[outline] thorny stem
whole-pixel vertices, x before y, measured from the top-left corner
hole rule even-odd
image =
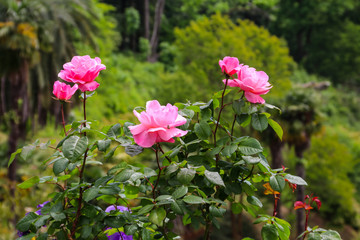
[[[304,231],[307,231],[308,225],[308,219],[310,211],[311,210],[307,210],[306,212],[306,216],[305,227]],[[307,234],[305,233],[303,237],[303,240],[304,240]]]
[[[215,128],[214,135],[214,145],[216,148],[216,135],[217,129],[219,124],[222,111],[224,107],[224,96],[227,86],[227,85],[229,78],[230,77],[226,76],[226,80],[224,88],[222,95],[221,101],[221,105],[218,117]]]
[[[234,119],[232,123],[231,134],[232,137],[233,135],[234,127],[236,120],[237,115],[235,113],[234,118]]]
[[[160,144],[158,144],[159,149],[164,155],[164,152]],[[171,163],[171,159],[167,156],[164,157]]]
[[[66,132],[65,125],[64,110],[64,106],[63,108],[64,103],[62,101],[61,106],[62,119],[62,123],[64,131],[65,136],[66,136],[69,134]]]
[[[158,152],[160,148],[160,146],[158,142],[157,144],[157,149],[156,147],[155,152],[157,163],[157,164],[159,171],[157,178],[157,180],[154,187],[153,188],[153,192],[152,190],[153,196],[154,202],[155,200],[156,196],[155,194],[156,188],[159,182],[162,169],[160,166]]]
[[[206,223],[204,237],[203,239],[206,240],[210,240],[210,234],[211,226],[211,222],[209,218],[208,219],[209,211],[209,206],[207,203],[206,208],[206,214],[205,219],[206,217]]]
[[[251,170],[248,176],[247,176],[241,180],[241,182],[245,181],[247,179],[251,176],[254,169],[254,165],[253,165]]]
[[[153,190],[154,188],[154,187],[152,183],[147,179],[149,178],[144,177],[151,186]]]
[[[276,194],[274,194],[274,204],[273,217],[276,217],[277,213],[278,198],[279,200],[280,197],[280,193],[279,196]]]
[[[227,86],[228,80],[229,80],[229,76],[226,76],[226,80],[223,92],[222,91],[221,105],[218,117],[215,128],[213,135],[214,135],[214,147],[216,147],[216,134],[219,124],[222,111],[224,108],[224,97]],[[216,167],[218,166],[218,162],[220,158],[218,153],[216,156]]]
[[[79,220],[81,214],[82,202],[83,194],[83,190],[80,186],[79,191],[78,206],[75,219],[73,223],[72,229],[71,232],[71,236],[74,236],[76,230],[77,224]],[[83,174],[85,167],[87,157],[88,149],[89,148],[87,148],[84,154],[84,158],[79,174],[79,184],[83,183]],[[84,122],[83,126],[86,126],[86,90],[84,93],[83,107],[84,113]],[[86,132],[84,132],[84,136],[86,136]]]

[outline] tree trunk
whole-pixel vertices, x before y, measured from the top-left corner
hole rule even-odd
[[[150,13],[149,4],[149,0],[144,0],[144,23],[145,33],[144,37],[149,40],[150,40]]]
[[[159,39],[159,35],[161,23],[161,19],[164,9],[165,4],[165,0],[157,0],[157,2],[155,8],[155,12],[153,29],[151,38],[150,43],[151,51],[151,55],[149,56],[148,61],[153,62],[155,62],[156,61],[158,57],[157,52],[158,43]]]
[[[282,154],[282,150],[284,145],[281,141],[276,135],[271,141],[269,145],[270,145],[270,148],[272,160],[272,164],[271,164],[273,169],[281,168],[284,163],[283,157]],[[276,212],[278,218],[282,218],[281,215],[281,199],[278,199]]]
[[[18,71],[10,73],[8,75],[9,84],[10,88],[8,92],[9,105],[9,109],[14,112],[13,116],[10,120],[10,124],[11,128],[8,141],[8,157],[10,158],[11,154],[16,151],[19,140],[25,140],[26,134],[26,124],[29,117],[29,109],[28,94],[27,90],[29,75],[29,62],[25,59],[21,59],[20,67]],[[10,183],[10,197],[15,200],[16,193],[15,195],[17,181],[16,177],[17,165],[16,158],[15,161],[9,166],[8,171],[8,176]],[[11,209],[14,214],[12,222],[16,225],[17,217],[15,210],[15,204],[16,203],[12,202]]]

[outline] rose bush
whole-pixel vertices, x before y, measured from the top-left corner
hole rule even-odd
[[[249,136],[238,136],[238,128],[250,126],[260,132],[271,126],[278,137],[282,138],[282,129],[266,111],[267,107],[276,108],[271,105],[262,105],[257,102],[264,102],[259,95],[267,93],[270,88],[267,75],[252,68],[240,65],[236,58],[228,57],[219,62],[222,71],[226,77],[224,89],[214,94],[211,100],[206,102],[168,104],[162,107],[157,100],[147,102],[145,111],[134,113],[141,123],[137,125],[125,121],[99,129],[93,127],[91,121],[86,119],[86,98],[92,96],[85,93],[89,90],[94,90],[98,85],[94,80],[100,70],[105,68],[99,60],[86,57],[73,57],[72,62],[65,65],[59,76],[65,80],[79,84],[83,99],[84,119],[66,125],[63,119],[65,137],[55,146],[51,146],[51,141],[42,144],[38,141],[22,148],[11,155],[9,165],[17,155],[26,160],[35,149],[51,149],[54,153],[42,163],[52,168],[54,175],[48,176],[33,176],[17,186],[22,189],[27,189],[37,184],[54,184],[58,189],[48,196],[51,201],[43,206],[39,215],[31,211],[15,225],[21,233],[26,233],[19,239],[105,239],[139,239],[143,240],[160,239],[179,239],[179,234],[174,226],[175,219],[181,219],[184,225],[190,224],[203,229],[203,239],[209,240],[214,227],[220,228],[219,219],[223,218],[226,210],[238,215],[244,211],[256,218],[255,222],[264,224],[261,231],[262,239],[267,240],[277,239],[289,240],[291,227],[285,220],[277,218],[276,206],[287,181],[294,192],[297,185],[306,185],[305,181],[299,177],[286,173],[284,169],[271,169],[263,153],[264,149],[258,140]],[[140,154],[146,147],[153,151],[156,168],[151,168],[140,163],[135,166],[122,161],[107,171],[107,174],[96,179],[87,179],[84,174],[88,165],[95,164],[100,165],[114,155],[121,146],[130,157]],[[274,196],[274,207],[272,215],[258,215],[259,209],[264,206],[258,195],[255,183],[264,182],[265,194]],[[336,232],[314,227],[304,229],[303,238],[316,236],[322,238],[338,240],[340,236]],[[226,121],[222,116],[224,111],[229,111],[233,116],[233,121]],[[239,98],[238,91],[226,90],[227,85],[239,87],[243,93]],[[235,69],[238,74],[238,79],[229,80]],[[108,206],[104,211],[104,203]],[[46,224],[46,230],[41,229]]]

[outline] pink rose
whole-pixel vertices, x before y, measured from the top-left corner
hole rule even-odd
[[[152,101],[148,101],[146,105],[146,111],[141,112],[140,114],[134,110],[135,115],[141,123],[141,124],[134,126],[130,126],[129,128],[134,137],[135,142],[139,145],[145,148],[150,147],[156,143],[161,142],[175,142],[174,137],[179,137],[183,136],[187,134],[187,132],[176,128],[178,126],[182,125],[186,123],[186,119],[180,115],[178,115],[178,108],[169,104],[165,106],[161,106],[158,101],[154,100]]]
[[[223,60],[219,60],[219,64],[221,68],[222,72],[230,76],[234,74],[241,68],[242,64],[240,66],[239,64],[239,60],[235,57],[227,57],[229,56],[225,57],[224,58]]]
[[[261,71],[256,71],[256,69],[248,66],[242,66],[238,72],[238,79],[228,80],[228,86],[233,87],[238,87],[242,89],[245,93],[245,97],[249,102],[254,103],[261,103],[262,105],[266,101],[260,96],[269,92],[270,88],[272,88],[271,84],[268,82],[269,78],[265,72]],[[226,83],[226,80],[223,80],[224,84]]]
[[[57,99],[65,101],[66,100],[70,99],[75,92],[77,91],[78,87],[78,86],[76,83],[72,88],[70,85],[63,83],[59,81],[55,81],[54,85],[53,86],[53,93],[56,97]]]
[[[100,84],[94,80],[98,76],[100,71],[106,69],[105,65],[101,64],[101,59],[97,57],[93,59],[87,55],[85,56],[76,56],[72,58],[71,62],[65,63],[63,66],[64,70],[61,70],[58,76],[62,79],[68,82],[76,83],[79,85],[79,89],[83,92],[88,91],[94,91]]]

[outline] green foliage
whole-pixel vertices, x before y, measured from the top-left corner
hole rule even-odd
[[[309,72],[316,73],[329,78],[335,83],[340,85],[347,84],[356,84],[359,80],[359,74],[358,69],[351,67],[359,64],[358,56],[360,51],[360,44],[354,39],[358,39],[360,35],[360,23],[359,19],[353,16],[357,15],[359,4],[357,0],[324,0],[304,1],[300,2],[289,0],[281,0],[279,6],[279,10],[276,14],[277,18],[273,26],[273,31],[279,35],[285,37],[290,47],[291,54],[297,62],[302,63]]]
[[[355,215],[353,197],[355,190],[354,185],[348,175],[353,169],[355,163],[350,151],[349,150],[349,145],[338,141],[339,136],[335,134],[330,135],[326,134],[312,139],[312,145],[310,150],[305,156],[306,159],[310,159],[307,162],[307,180],[309,184],[310,191],[315,192],[322,200],[323,204],[321,208],[321,213],[332,222],[336,224],[340,224],[347,223],[356,226],[359,224],[354,220]],[[318,169],[315,171],[310,169]]]
[[[270,78],[270,82],[274,87],[270,94],[278,97],[284,95],[285,91],[290,85],[289,79],[292,68],[294,64],[292,60],[289,56],[285,42],[270,34],[266,29],[258,27],[252,22],[245,20],[239,20],[235,25],[228,17],[217,14],[209,18],[205,17],[199,21],[193,22],[187,28],[175,30],[176,40],[176,45],[180,54],[177,61],[180,66],[184,66],[187,72],[191,72],[199,78],[208,78],[212,88],[221,85],[218,76],[219,65],[211,59],[222,59],[224,55],[233,56],[240,56],[240,62],[266,72]]]

